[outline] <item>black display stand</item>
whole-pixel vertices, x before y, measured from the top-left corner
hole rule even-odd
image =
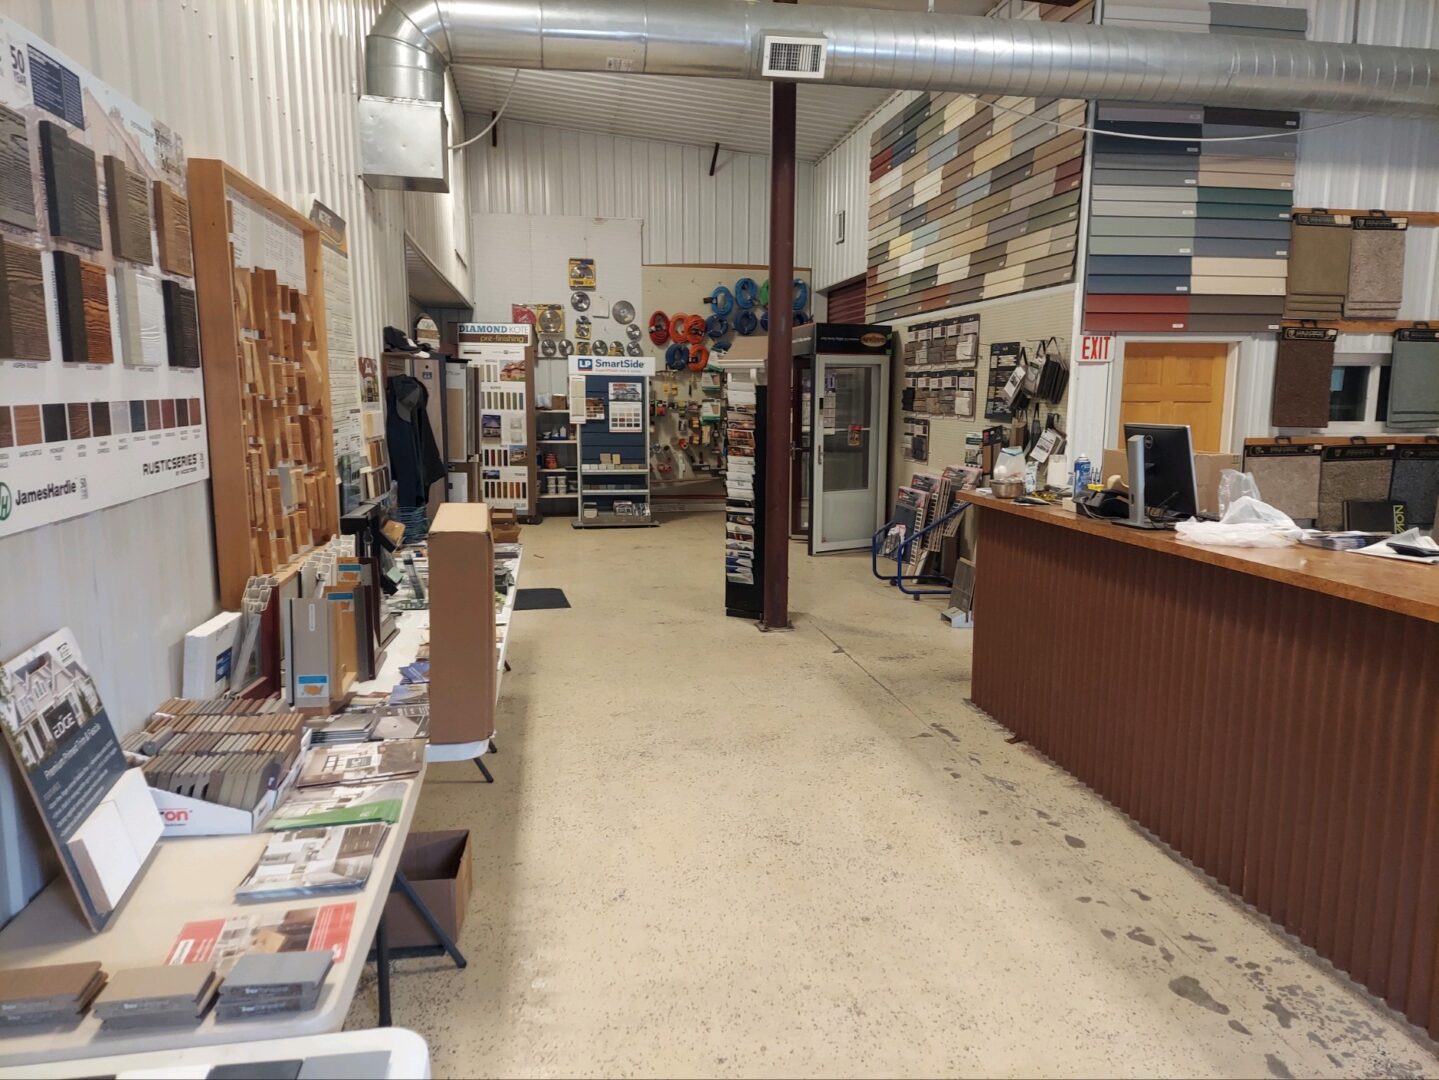
[[[764,534],[763,513],[765,494],[765,425],[767,386],[756,386],[756,398],[754,436],[755,449],[754,498],[753,504],[726,498],[726,522],[748,517],[753,523],[753,582],[737,582],[726,577],[725,592],[725,614],[732,617],[759,620],[763,617],[764,593],[764,570],[763,566]],[[733,406],[726,406],[726,419],[728,423]]]

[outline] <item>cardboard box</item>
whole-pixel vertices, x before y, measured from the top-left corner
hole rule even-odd
[[[423,903],[452,940],[459,939],[472,891],[472,863],[468,830],[411,833],[406,839],[399,866]],[[431,947],[441,944],[407,896],[397,890],[390,893],[385,905],[385,916],[390,947],[398,948]]]
[[[513,509],[492,508],[490,528],[494,543],[519,543],[521,530],[516,513]]]
[[[490,508],[482,503],[444,503],[429,531],[431,676],[430,693],[430,740],[437,744],[473,743],[487,739],[494,733],[494,708],[498,659],[494,627],[493,543]]]
[[[1195,467],[1198,501],[1201,512],[1218,514],[1218,489],[1223,469],[1242,471],[1241,455],[1221,453],[1195,453]],[[1123,485],[1128,485],[1128,467],[1127,452],[1119,449],[1106,449],[1103,454],[1101,479],[1107,483],[1110,477],[1118,475]]]

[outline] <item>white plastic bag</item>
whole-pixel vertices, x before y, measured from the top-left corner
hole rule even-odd
[[[1017,447],[1009,447],[1001,451],[994,466],[992,475],[995,480],[1010,479],[1023,479],[1025,475],[1026,463],[1022,449]]]
[[[1281,547],[1296,543],[1303,532],[1291,518],[1278,509],[1251,496],[1243,495],[1234,500],[1220,522],[1203,522],[1194,520],[1178,523],[1176,533],[1180,538],[1206,546],[1235,547]]]
[[[1260,501],[1261,496],[1256,482],[1250,474],[1231,469],[1224,469],[1221,474],[1218,490],[1218,514],[1222,520],[1234,502],[1241,497],[1247,496]]]

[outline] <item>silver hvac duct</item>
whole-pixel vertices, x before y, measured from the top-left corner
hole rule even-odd
[[[369,179],[411,187],[417,171],[435,179],[435,103],[444,102],[444,72],[450,64],[760,80],[764,70],[767,36],[824,39],[824,82],[849,86],[1078,98],[1433,116],[1439,109],[1438,51],[1328,43],[1280,38],[1174,33],[1053,22],[719,0],[390,0],[366,40],[367,99],[362,99],[362,147]],[[392,172],[393,160],[371,174],[370,136],[418,140],[419,160]],[[388,130],[376,118],[400,110],[403,118]],[[407,107],[374,99],[405,99]]]

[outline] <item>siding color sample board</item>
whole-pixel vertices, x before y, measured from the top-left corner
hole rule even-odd
[[[1100,102],[1095,111],[1102,134],[1096,134],[1084,326],[1096,330],[1151,329],[1157,314],[1135,304],[1135,310],[1118,310],[1124,296],[1179,293],[1218,299],[1220,311],[1191,309],[1184,329],[1196,333],[1269,327],[1269,312],[1241,312],[1239,300],[1282,292],[1287,268],[1288,238],[1299,115],[1289,111]],[[1309,18],[1305,9],[1234,3],[1132,3],[1116,0],[1105,7],[1105,25],[1129,25],[1152,30],[1177,30],[1302,37]],[[1182,279],[1154,261],[1178,256],[1189,259]],[[1122,138],[1124,134],[1158,136],[1183,140],[1163,143]],[[1255,135],[1275,137],[1241,142],[1200,142]],[[1101,295],[1112,298],[1099,305],[1087,298]],[[1152,270],[1148,284],[1137,277]]]
[[[110,363],[114,361],[112,329],[108,289],[108,274],[103,266],[81,260],[81,281],[83,304],[83,313],[89,363]]]
[[[0,105],[0,221],[25,230],[34,230],[37,226],[29,141],[25,118],[20,114]]]
[[[979,300],[991,299],[1073,280],[1084,150],[1083,137],[1055,125],[1082,123],[1087,109],[1084,101],[952,94],[924,94],[900,106],[874,130],[870,145],[870,224],[865,321],[879,322]],[[1048,20],[1088,22],[1093,15],[1088,5],[1044,13]]]
[[[1270,422],[1276,427],[1291,427],[1321,430],[1329,425],[1330,387],[1334,361],[1335,343],[1331,340],[1289,340],[1285,338],[1278,341]]]
[[[102,246],[97,163],[93,150],[71,138],[63,127],[51,121],[40,120],[38,126],[44,175],[49,230],[54,237],[69,240],[98,251]]]
[[[195,292],[167,279],[163,284],[163,301],[165,334],[168,344],[168,359],[171,367],[195,368],[200,366],[200,357],[197,320],[196,297]]]
[[[71,252],[55,251],[53,257],[56,303],[59,318],[62,360],[76,364],[89,362],[89,356],[84,298],[84,287],[80,258]]]
[[[186,277],[193,277],[193,260],[188,200],[165,181],[155,181],[153,186],[159,267],[164,271]]]
[[[129,169],[121,159],[107,155],[104,160],[107,197],[107,212],[111,233],[111,248],[117,257],[133,262],[148,265],[153,262],[149,204],[149,186],[142,175]]]
[[[0,359],[47,361],[51,355],[43,283],[42,252],[5,239],[0,241]]]

